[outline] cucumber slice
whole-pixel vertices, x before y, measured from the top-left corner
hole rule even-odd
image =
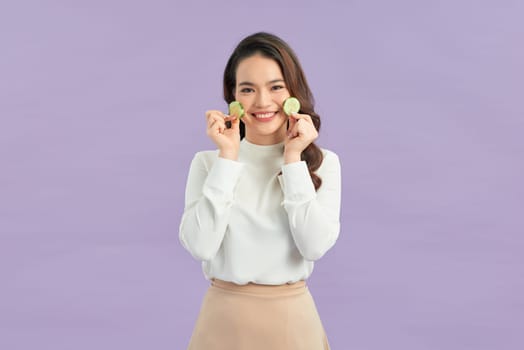
[[[283,105],[283,109],[286,115],[290,115],[294,113],[298,113],[300,109],[300,103],[298,99],[294,97],[289,97],[284,101]]]
[[[230,116],[234,116],[239,119],[241,119],[244,115],[244,109],[241,103],[237,101],[232,101],[229,105],[229,114]]]

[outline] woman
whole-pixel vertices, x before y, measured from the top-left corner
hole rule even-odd
[[[313,142],[318,136],[320,120],[313,107],[313,98],[298,59],[290,47],[278,37],[267,33],[256,33],[243,39],[234,50],[225,68],[223,85],[225,102],[239,101],[246,112],[241,119],[214,110],[206,111],[207,133],[219,150],[198,152],[191,163],[186,190],[185,207],[180,226],[180,241],[195,259],[202,261],[203,272],[211,284],[205,297],[189,345],[189,350],[226,350],[329,349],[327,338],[313,300],[305,282],[313,270],[314,261],[323,256],[334,244],[338,237],[341,181],[339,160],[335,153],[318,148]],[[295,96],[301,103],[301,111],[288,117],[282,110],[284,99]]]

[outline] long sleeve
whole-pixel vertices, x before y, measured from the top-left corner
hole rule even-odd
[[[204,153],[199,151],[193,159],[190,168],[186,187],[185,200],[185,206],[179,229],[179,238],[181,243],[191,254],[196,259],[204,261],[213,259],[220,247],[229,221],[230,210],[234,197],[234,189],[240,177],[243,167],[242,163],[218,157],[211,165],[206,163]]]
[[[322,184],[318,191],[315,191],[314,186],[308,171],[306,162],[302,161],[282,166],[282,174],[279,179],[284,195],[283,205],[288,214],[290,229],[298,250],[305,259],[311,261],[318,260],[333,246],[338,238],[340,227],[341,177],[340,163],[338,157],[335,153],[326,151],[323,162],[317,173],[322,179]]]

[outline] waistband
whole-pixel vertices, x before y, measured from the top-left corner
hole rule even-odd
[[[269,285],[250,283],[243,285],[239,285],[235,283],[214,278],[211,281],[211,287],[219,289],[227,292],[251,294],[265,296],[284,296],[301,294],[307,291],[307,286],[304,280],[289,284],[275,285]]]

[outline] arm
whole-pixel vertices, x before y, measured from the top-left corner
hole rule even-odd
[[[181,243],[192,255],[197,260],[211,260],[216,254],[222,242],[229,220],[231,206],[233,202],[234,189],[240,177],[243,164],[236,161],[218,157],[210,169],[205,164],[202,153],[197,153],[192,161],[187,181],[185,197],[185,207],[179,230],[179,238]]]
[[[286,164],[282,167],[282,174],[279,178],[284,195],[283,205],[288,214],[289,224],[296,246],[304,258],[311,261],[321,258],[335,243],[339,234],[340,226],[341,179],[340,164],[337,154],[327,151],[325,155],[323,162],[317,173],[322,179],[322,185],[316,193],[305,161]]]

